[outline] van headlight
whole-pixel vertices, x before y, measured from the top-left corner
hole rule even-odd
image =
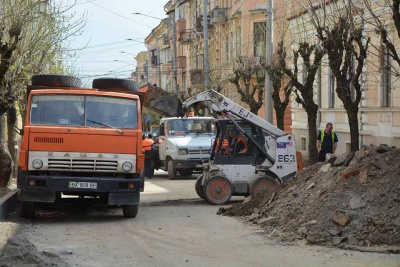
[[[132,170],[133,165],[131,164],[133,163],[128,162],[124,162],[122,165],[122,169],[127,172],[130,172],[128,171]]]
[[[188,150],[186,149],[179,149],[179,155],[187,155],[188,154]]]
[[[38,169],[40,169],[43,165],[43,161],[40,159],[34,159],[32,162],[32,164],[33,168]]]

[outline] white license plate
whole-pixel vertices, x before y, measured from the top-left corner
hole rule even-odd
[[[93,182],[78,182],[70,181],[68,187],[69,188],[80,188],[93,189],[97,189],[97,183]]]

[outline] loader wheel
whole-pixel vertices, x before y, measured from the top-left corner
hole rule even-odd
[[[32,83],[32,85],[41,86],[45,86],[64,87],[81,87],[82,85],[80,78],[72,76],[65,75],[49,74],[41,74],[37,75],[33,75],[31,79]]]
[[[275,191],[279,185],[279,183],[273,178],[269,176],[262,176],[264,177],[257,178],[253,183],[251,187],[251,193],[252,197],[255,197],[260,194],[267,192],[271,192],[271,193]]]
[[[135,218],[137,216],[139,205],[137,204],[133,205],[124,205],[123,208],[123,213],[124,217],[131,218]]]
[[[217,205],[222,205],[227,203],[230,199],[232,195],[232,186],[229,180],[223,177],[217,176],[206,181],[205,185],[204,186],[204,194],[207,201],[212,204]]]
[[[205,199],[205,197],[203,187],[201,183],[202,183],[203,174],[199,176],[196,181],[195,185],[195,189],[197,194],[201,199]]]
[[[93,88],[102,89],[123,89],[131,91],[137,91],[138,89],[138,85],[134,80],[130,79],[109,78],[98,78],[93,80],[92,85]]]
[[[174,165],[173,160],[169,160],[167,165],[168,169],[168,178],[171,180],[175,180],[176,178],[176,171]]]
[[[36,210],[35,203],[33,202],[22,201],[20,205],[20,216],[26,218],[31,218],[29,219],[35,218],[35,212]]]

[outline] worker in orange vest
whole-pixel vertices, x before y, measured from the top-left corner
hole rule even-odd
[[[144,155],[145,153],[145,151],[148,150],[152,150],[154,142],[152,139],[152,134],[150,133],[146,135],[144,134],[143,133],[142,140],[142,149]],[[150,157],[145,157],[145,177],[150,178],[152,178],[153,174],[152,165],[152,158]]]
[[[228,152],[231,154],[241,154],[246,153],[248,149],[248,145],[247,142],[243,136],[239,135],[239,130],[235,127],[231,128],[231,129],[229,133],[230,137],[230,141],[228,149]]]

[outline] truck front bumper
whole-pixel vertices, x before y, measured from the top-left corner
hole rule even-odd
[[[207,161],[205,160],[174,160],[174,166],[176,170],[183,169],[192,169],[198,171],[202,171],[203,169],[203,162]]]
[[[20,172],[18,176],[18,187],[20,190],[20,201],[39,202],[54,203],[56,200],[56,194],[62,192],[73,195],[92,195],[108,194],[108,205],[130,205],[139,204],[140,198],[140,190],[142,181],[139,177],[136,179],[123,179],[110,177],[110,178],[103,177],[99,178],[91,177],[81,177],[77,176],[73,177],[30,175]],[[72,188],[70,184],[74,182],[85,183],[93,185],[96,185],[96,188]],[[134,188],[128,188],[129,183],[134,185]],[[33,186],[28,182],[31,181],[35,181]]]

